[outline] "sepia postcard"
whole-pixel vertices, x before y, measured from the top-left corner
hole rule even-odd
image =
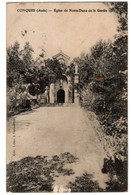
[[[128,23],[127,2],[52,2],[30,3],[20,2],[18,3],[7,3],[6,8],[6,32],[7,40],[6,44],[7,52],[6,58],[7,66],[7,121],[6,144],[6,182],[7,192],[25,192],[62,193],[66,192],[70,193],[75,192],[128,192],[128,152],[127,111],[128,63],[127,59],[128,51]]]

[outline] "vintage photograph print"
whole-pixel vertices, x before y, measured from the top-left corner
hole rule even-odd
[[[42,3],[7,3],[6,8],[7,19],[6,23],[7,43],[6,41],[7,55],[7,122],[6,145],[6,182],[7,192],[30,192],[49,193],[53,192],[57,193],[70,192],[124,192],[128,191],[127,179],[128,177],[128,159],[127,107],[127,88],[128,82],[127,78],[128,70],[127,58],[128,52],[128,35],[127,2],[102,2]]]

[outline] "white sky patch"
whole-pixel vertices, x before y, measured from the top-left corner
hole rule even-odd
[[[79,56],[81,52],[89,52],[90,47],[92,46],[101,39],[104,40],[112,40],[117,31],[118,22],[116,14],[110,13],[107,6],[102,3],[39,3],[26,3],[24,4],[20,3],[16,4],[12,3],[7,5],[7,46],[14,44],[15,41],[18,41],[22,48],[25,42],[29,41],[34,50],[34,57],[36,57],[41,53],[41,49],[45,49],[45,57],[50,58],[61,50],[72,58]],[[65,9],[78,9],[91,10],[95,9],[96,12],[67,12],[57,13],[53,11],[48,13],[38,12],[29,13],[23,12],[17,12],[17,9],[50,9],[54,10],[55,8],[64,10]],[[97,8],[98,9],[106,9],[108,12],[97,12]]]

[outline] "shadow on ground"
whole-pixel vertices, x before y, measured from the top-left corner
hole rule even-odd
[[[98,183],[97,181],[93,181],[93,176],[91,174],[85,173],[80,177],[77,177],[74,182],[69,182],[68,188],[72,189],[71,190],[71,192],[101,192],[104,190],[100,188]]]
[[[64,153],[59,156],[55,155],[49,160],[48,161],[47,156],[26,157],[22,159],[19,161],[11,162],[11,163],[7,165],[7,191],[10,192],[49,192],[53,190],[52,187],[55,177],[59,177],[61,175],[69,175],[74,174],[73,170],[64,168],[64,165],[68,163],[73,163],[77,161],[77,158],[72,155],[69,153]]]
[[[26,157],[18,161],[11,162],[11,163],[7,165],[7,191],[10,192],[52,192],[53,190],[53,181],[54,183],[56,177],[65,176],[69,176],[75,173],[72,169],[70,169],[64,168],[65,165],[70,163],[74,163],[78,161],[78,158],[77,158],[68,152],[64,153],[63,153],[58,156],[56,155],[51,157],[53,158],[49,159],[48,160],[47,156]],[[70,182],[67,187],[71,189],[72,192],[96,192],[101,191],[97,182],[92,181],[92,177],[93,176],[86,173],[79,177],[73,182]]]

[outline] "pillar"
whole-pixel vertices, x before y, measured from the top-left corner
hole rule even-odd
[[[75,104],[79,104],[79,98],[78,89],[74,89],[74,102]]]
[[[74,81],[74,102],[75,104],[79,104],[79,97],[78,88],[76,86],[79,82],[79,75],[78,70],[78,66],[79,65],[75,64],[75,68]]]
[[[50,86],[50,91],[49,95],[50,99],[50,103],[54,103],[54,83],[51,83]]]

